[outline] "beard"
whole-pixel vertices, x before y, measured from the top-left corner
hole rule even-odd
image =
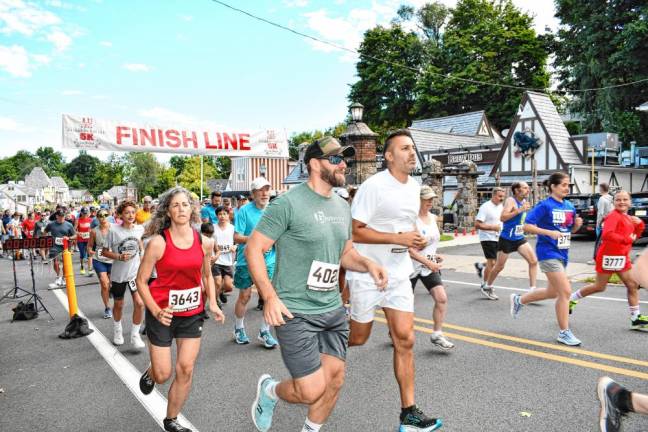
[[[336,170],[328,170],[324,167],[320,173],[320,179],[324,181],[333,187],[341,187],[345,185],[345,179],[343,174],[338,177],[336,174]]]

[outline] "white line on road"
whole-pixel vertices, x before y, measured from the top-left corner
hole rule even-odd
[[[149,395],[143,395],[139,389],[139,381],[141,374],[135,367],[96,327],[89,319],[88,326],[95,331],[86,337],[135,397],[162,429],[164,429],[162,420],[166,417],[167,399],[156,389]],[[68,311],[68,300],[66,294],[61,290],[54,290],[53,292],[66,311]],[[195,432],[199,432],[197,428],[193,425],[181,414],[177,416],[179,423]],[[79,309],[79,316],[87,318]]]
[[[615,298],[599,296],[588,296],[587,298],[620,302],[627,302],[627,299],[621,298]],[[528,292],[530,289],[525,289],[512,287],[508,287],[496,285],[493,285],[494,288],[506,290]],[[472,283],[468,282],[451,280],[443,279],[443,281],[449,283],[453,283],[467,285],[479,287],[481,285],[478,283]],[[640,301],[641,304],[648,304],[648,301]]]

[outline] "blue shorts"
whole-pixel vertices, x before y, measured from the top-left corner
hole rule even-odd
[[[237,266],[234,273],[234,286],[238,289],[246,289],[250,288],[253,284],[253,282],[247,266]],[[268,277],[272,280],[274,272],[274,264],[270,265],[267,265]]]
[[[98,277],[100,273],[105,273],[110,274],[112,266],[112,264],[110,263],[106,263],[99,261],[95,259],[92,263],[94,271],[98,274],[97,275]]]
[[[88,258],[87,247],[88,243],[86,242],[79,242],[77,243],[81,261],[82,260]]]

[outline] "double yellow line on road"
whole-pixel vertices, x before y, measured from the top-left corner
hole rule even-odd
[[[636,378],[648,381],[648,372],[643,372],[610,365],[531,349],[455,333],[444,332],[448,337],[466,342],[529,356],[563,363]],[[478,329],[450,324],[444,324],[444,328],[451,329],[486,337],[558,351],[620,363],[648,368],[648,361],[596,352],[565,346],[491,332]],[[414,324],[415,331],[431,334],[434,329]],[[434,324],[432,320],[415,317],[415,323]],[[386,318],[376,316],[375,321],[387,324]],[[382,311],[377,312],[384,315]]]

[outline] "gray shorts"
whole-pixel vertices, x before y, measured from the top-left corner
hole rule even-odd
[[[344,307],[322,314],[305,314],[293,313],[294,319],[286,320],[286,324],[274,328],[280,347],[282,358],[293,379],[305,377],[317,371],[321,366],[320,354],[327,354],[345,361],[348,344],[349,328]]]
[[[566,268],[565,264],[562,260],[558,259],[548,259],[539,261],[539,265],[540,269],[543,273],[558,272],[565,272]]]

